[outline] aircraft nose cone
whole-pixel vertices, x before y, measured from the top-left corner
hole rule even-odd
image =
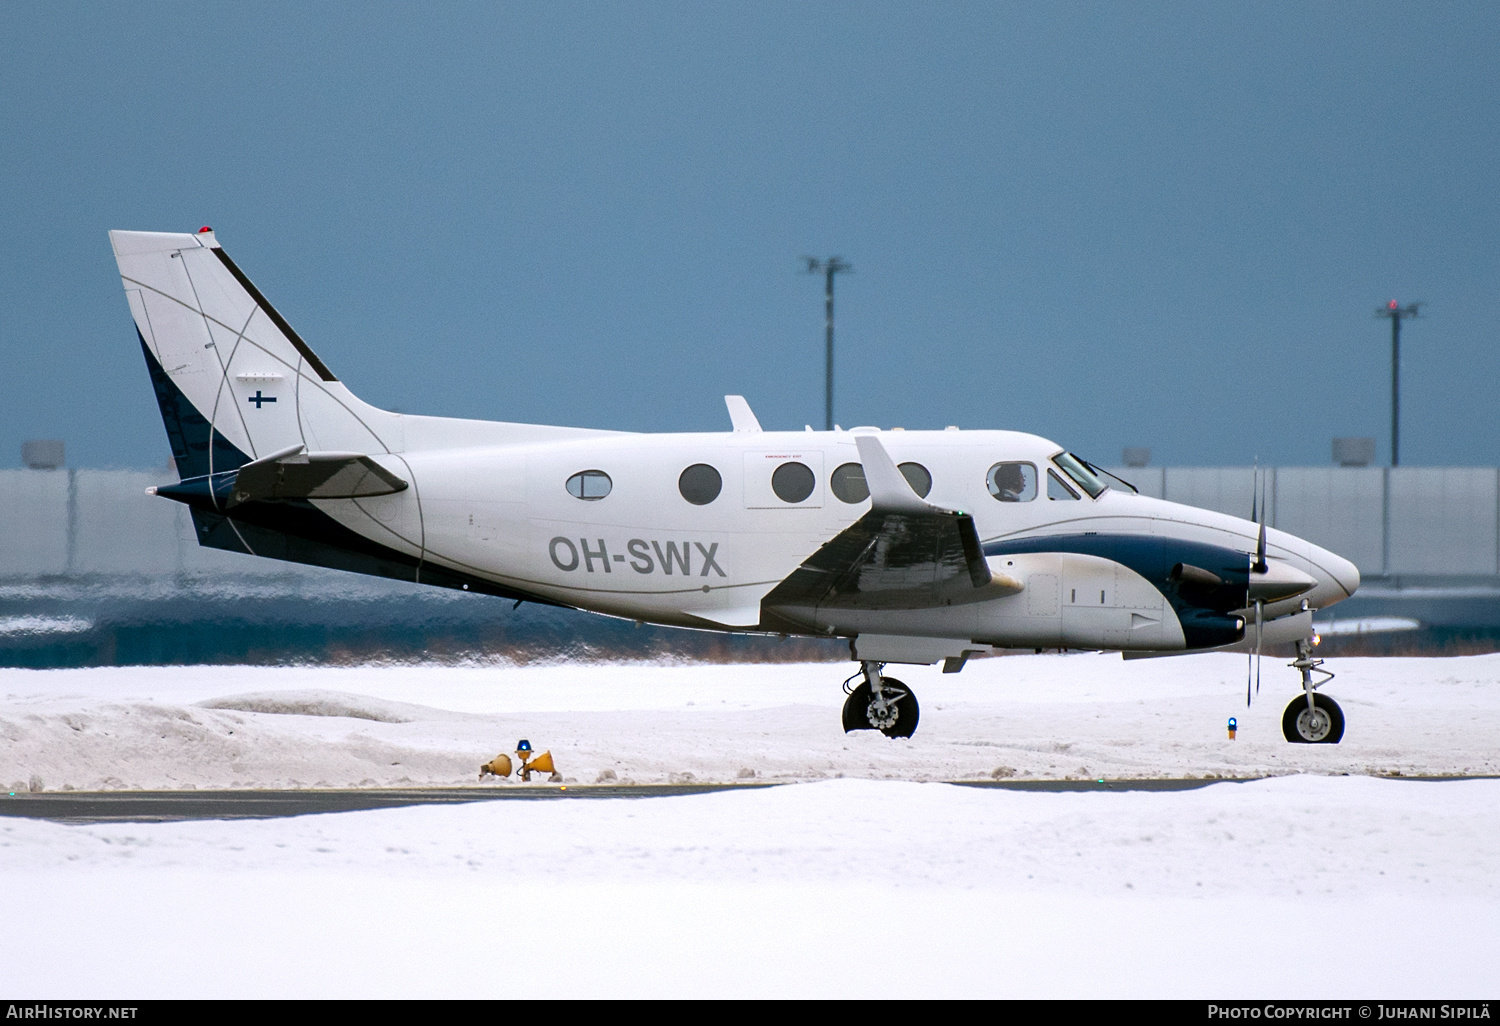
[[[1345,597],[1352,596],[1361,584],[1361,576],[1359,570],[1351,561],[1326,550],[1319,549],[1314,560],[1319,567],[1331,576],[1333,580],[1345,593]]]

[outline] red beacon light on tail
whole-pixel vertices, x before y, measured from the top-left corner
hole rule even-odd
[[[198,231],[199,234],[212,232],[214,230],[209,226],[202,226]]]

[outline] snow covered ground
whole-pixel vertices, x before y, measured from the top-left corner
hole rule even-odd
[[[1294,772],[1427,775],[1500,774],[1500,656],[1436,659],[1344,659],[1329,664],[1340,676],[1325,689],[1341,702],[1349,725],[1339,746],[1286,745],[1280,733],[1281,711],[1299,691],[1294,671],[1268,658],[1259,701],[1244,708],[1244,657],[1210,655],[1124,662],[1117,656],[1084,654],[978,659],[956,676],[930,668],[895,668],[922,701],[921,725],[914,739],[893,742],[871,731],[845,735],[839,728],[841,665],[639,665],[571,664],[525,668],[383,667],[328,668],[190,667],[0,671],[0,784],[27,788],[34,775],[45,789],[451,785],[475,783],[478,766],[524,737],[553,753],[564,776],[591,783],[605,770],[634,782],[738,780],[807,781],[841,776],[924,781],[994,778],[1253,776]],[[1239,739],[1230,742],[1225,727],[1231,715],[1239,720]]]
[[[1499,772],[1500,658],[1339,660],[1333,686],[1350,723],[1341,746],[1290,746],[1279,738],[1280,711],[1293,694],[1292,672],[1268,660],[1260,702],[1244,710],[1242,657],[1208,656],[1127,663],[1100,655],[979,660],[956,677],[920,669],[902,674],[924,703],[921,730],[909,742],[838,731],[838,666],[562,666],[527,668],[171,668],[0,673],[0,779],[54,788],[474,784],[477,765],[525,735],[574,780],[739,779],[742,771],[800,786],[671,798],[479,803],[254,821],[69,826],[10,818],[0,820],[0,985],[26,997],[547,995],[1415,997],[1490,998],[1500,973],[1500,780],[1420,782],[1372,776]],[[920,782],[993,776],[1026,777],[1279,776],[1169,793],[1021,793]],[[1224,737],[1228,715],[1240,720],[1239,740]]]

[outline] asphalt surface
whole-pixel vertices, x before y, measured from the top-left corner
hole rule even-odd
[[[781,786],[768,783],[685,783],[648,785],[534,785],[452,788],[147,791],[0,793],[0,815],[70,823],[258,819],[424,805],[503,800],[640,799]],[[1259,778],[1213,779],[1180,779],[955,781],[959,786],[1037,792],[1120,791],[1181,791]],[[1406,779],[1473,779],[1469,778],[1401,778]]]
[[[451,804],[498,800],[554,800],[578,798],[648,798],[770,786],[766,784],[673,784],[665,785],[567,785],[449,788],[69,792],[0,794],[0,816],[17,816],[67,822],[140,822],[200,819],[253,819],[368,810],[431,804]]]
[[[445,788],[62,792],[0,794],[0,816],[14,816],[72,823],[170,821],[200,819],[252,819],[367,810],[426,804],[446,804],[501,800],[547,800],[668,797],[778,786],[766,783],[685,783],[646,785],[548,785]],[[1155,780],[1065,781],[1042,780],[961,782],[964,786],[1032,791],[1136,790],[1171,791],[1202,787],[1216,781],[1199,779]]]

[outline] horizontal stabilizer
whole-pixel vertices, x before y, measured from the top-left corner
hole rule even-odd
[[[383,468],[367,455],[356,453],[330,452],[305,452],[303,446],[294,446],[242,466],[238,471],[228,505],[233,506],[244,502],[292,499],[327,499],[368,497],[395,493],[407,489],[408,483]]]

